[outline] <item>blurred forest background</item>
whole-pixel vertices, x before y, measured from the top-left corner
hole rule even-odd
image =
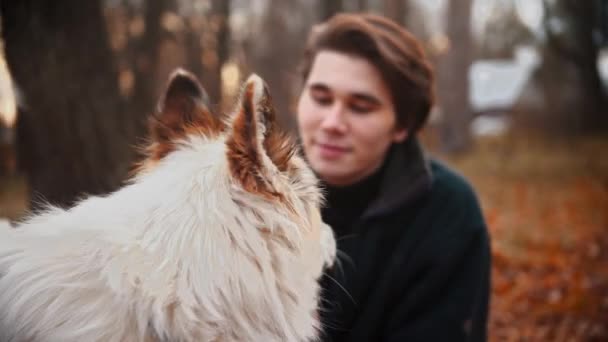
[[[2,0],[0,6],[2,53],[0,60],[0,217],[16,219],[45,202],[69,207],[81,194],[104,194],[122,185],[138,152],[132,147],[145,141],[147,117],[154,112],[156,101],[169,73],[178,65],[198,74],[218,109],[228,111],[241,81],[254,71],[267,80],[285,128],[294,131],[294,105],[300,84],[297,68],[307,32],[313,24],[340,11],[369,11],[385,15],[403,24],[420,38],[437,69],[438,102],[421,137],[428,150],[456,167],[473,182],[479,194],[492,235],[493,257],[493,289],[490,324],[490,341],[608,341],[608,0],[299,0],[60,0],[56,1]]]

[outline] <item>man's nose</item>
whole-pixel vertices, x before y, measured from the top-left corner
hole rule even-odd
[[[336,101],[331,108],[329,108],[322,122],[321,127],[324,130],[339,133],[344,133],[347,129],[347,125],[345,115],[344,105]]]

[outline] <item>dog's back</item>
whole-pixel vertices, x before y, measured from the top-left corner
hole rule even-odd
[[[292,145],[277,130],[271,101],[262,80],[254,76],[247,81],[233,115],[224,123],[212,115],[204,104],[204,92],[192,75],[179,71],[173,75],[161,103],[159,115],[151,126],[152,141],[148,149],[149,155],[130,184],[109,196],[87,198],[69,210],[53,208],[30,218],[14,229],[0,228],[0,341],[28,341],[60,342],[79,341],[307,341],[316,338],[320,326],[316,316],[319,277],[324,264],[331,263],[335,255],[335,244],[330,229],[320,221],[320,195],[315,178]]]

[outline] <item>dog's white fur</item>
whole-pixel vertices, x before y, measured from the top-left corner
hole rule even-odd
[[[324,265],[331,264],[335,256],[335,243],[331,229],[321,221],[319,210],[321,198],[316,179],[302,159],[296,154],[290,160],[290,173],[281,172],[262,151],[263,167],[259,175],[286,200],[277,201],[246,191],[229,172],[226,139],[233,133],[230,127],[214,139],[193,133],[180,142],[179,148],[137,175],[130,184],[105,197],[89,197],[68,210],[53,208],[32,217],[13,228],[0,227],[0,341],[88,342],[101,341],[307,341],[317,339],[319,324],[316,315],[319,287],[317,283]],[[258,102],[264,88],[262,79],[251,77],[247,84],[254,84],[254,100]],[[264,140],[262,116],[256,108],[255,123],[259,127],[258,142]]]
[[[9,228],[11,227],[10,221],[6,219],[2,218],[0,218],[0,229]]]

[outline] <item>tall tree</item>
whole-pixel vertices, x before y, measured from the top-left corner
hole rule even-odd
[[[0,117],[0,177],[2,176],[11,175],[15,170],[14,160],[13,141],[13,132],[11,128],[6,125],[4,121]]]
[[[608,99],[601,80],[597,63],[599,54],[601,40],[599,36],[601,25],[598,21],[601,7],[607,5],[599,1],[559,0],[551,2],[544,0],[545,15],[544,24],[548,47],[565,61],[576,68],[578,75],[582,98],[580,111],[575,115],[582,115],[581,129],[587,130],[608,129]]]
[[[140,115],[141,119],[138,122],[143,122],[147,113],[152,111],[154,107],[158,93],[157,89],[159,76],[157,73],[157,67],[159,60],[159,48],[163,35],[163,30],[161,26],[162,17],[167,11],[175,6],[174,0],[156,0],[146,2],[143,10],[144,20],[143,30],[142,34],[132,39],[128,44],[126,57],[129,65],[133,72],[133,90],[132,94],[128,99],[128,103],[129,113],[135,116]],[[135,135],[140,136],[145,135],[147,126],[140,124],[135,126],[136,130]],[[140,10],[134,9],[133,12],[139,14]]]
[[[367,0],[357,0],[357,10],[363,12],[368,10],[368,4]]]
[[[132,136],[137,137],[140,144],[143,140],[138,138],[147,136],[147,117],[154,111],[157,100],[169,72],[165,69],[174,68],[185,63],[170,63],[169,67],[162,68],[158,66],[166,64],[167,56],[160,53],[168,48],[162,44],[171,39],[166,23],[168,15],[177,12],[177,5],[175,0],[158,0],[146,2],[138,2],[130,0],[120,0],[110,5],[107,1],[102,0],[107,32],[114,60],[112,64],[117,66],[119,77],[119,86],[122,99],[125,105],[123,110],[128,113],[133,124]],[[143,157],[138,148],[135,152],[135,159]],[[184,56],[174,51],[172,55]]]
[[[248,36],[244,49],[249,66],[249,70],[259,74],[268,84],[272,91],[274,104],[277,111],[280,124],[286,129],[295,131],[294,109],[296,92],[294,88],[299,84],[297,66],[301,59],[307,34],[310,27],[318,18],[318,9],[309,6],[310,2],[306,0],[296,1],[270,0],[268,9],[261,20],[259,26],[254,28],[254,33]]]
[[[68,0],[57,2],[30,0],[0,1],[0,12],[2,16],[2,29],[8,65],[13,77],[23,94],[24,104],[21,109],[17,124],[17,140],[20,163],[27,176],[33,208],[43,200],[56,205],[69,206],[83,193],[102,194],[116,189],[126,177],[133,155],[132,146],[139,116],[126,112],[119,93],[117,75],[108,41],[100,0]]]
[[[212,0],[211,13],[208,15],[212,24],[208,29],[210,35],[209,44],[201,47],[208,56],[213,56],[209,59],[209,63],[205,64],[203,72],[201,76],[203,83],[212,101],[219,102],[222,95],[221,91],[222,87],[221,70],[229,55],[230,30],[229,23],[231,0]]]
[[[406,20],[407,12],[407,0],[383,0],[383,11],[385,15],[398,23],[404,25]]]
[[[321,7],[320,5],[321,13],[321,19],[324,20],[329,18],[335,14],[339,12],[343,11],[344,7],[343,6],[343,0],[321,0]]]
[[[478,58],[493,58],[504,59],[513,58],[515,49],[519,45],[530,45],[535,44],[536,40],[533,33],[522,21],[517,11],[514,3],[508,2],[501,2],[494,5],[490,14],[493,19],[486,22],[483,28],[483,36],[478,43]]]
[[[449,48],[446,54],[439,57],[438,66],[438,96],[443,120],[441,125],[440,134],[444,150],[452,152],[461,151],[469,147],[470,139],[469,125],[472,118],[469,100],[468,72],[471,62],[472,45],[470,24],[472,0],[460,0],[458,1],[448,1],[447,18],[447,34],[449,41]]]

